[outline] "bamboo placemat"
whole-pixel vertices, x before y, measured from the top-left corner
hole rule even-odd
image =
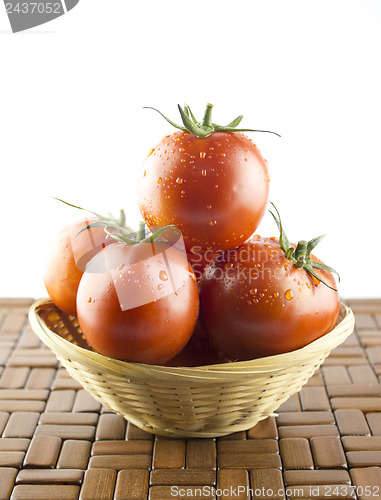
[[[290,398],[278,411],[279,417],[271,417],[247,431],[216,439],[170,439],[153,436],[126,422],[121,416],[110,413],[82,389],[58,363],[54,354],[41,343],[28,324],[27,313],[33,299],[0,299],[0,498],[44,500],[75,499],[89,500],[106,499],[158,499],[170,500],[174,498],[211,499],[278,499],[381,498],[381,300],[348,300],[348,305],[355,311],[356,331],[343,345],[333,351],[329,357],[300,393]]]

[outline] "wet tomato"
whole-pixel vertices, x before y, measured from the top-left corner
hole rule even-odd
[[[78,234],[81,230],[89,224],[99,220],[96,218],[83,218],[63,228],[55,237],[49,246],[44,266],[44,283],[49,296],[56,306],[68,314],[76,315],[76,298],[78,286],[87,262],[98,252],[104,247],[113,242],[106,239],[106,235],[102,227],[96,227],[90,228]]]
[[[122,242],[110,245],[97,254],[88,264],[78,289],[77,300],[78,321],[86,339],[95,350],[106,356],[133,362],[152,364],[162,364],[177,355],[189,341],[197,321],[199,306],[198,288],[195,277],[183,255],[176,250],[161,243],[142,242],[135,244],[127,244]]]
[[[158,226],[174,224],[181,230],[188,253],[195,246],[201,247],[202,251],[211,250],[228,250],[236,247],[253,234],[263,217],[268,199],[269,187],[269,175],[267,165],[253,141],[247,136],[231,127],[219,127],[210,123],[211,104],[203,117],[205,125],[187,123],[188,128],[164,137],[149,154],[141,169],[138,186],[140,211],[148,226]],[[207,135],[199,136],[205,130]]]
[[[201,247],[194,246],[191,251],[187,253],[187,259],[192,269],[195,274],[197,280],[200,280],[203,274],[205,267],[211,263],[215,258],[219,254],[207,250],[205,251],[201,251]]]
[[[298,246],[282,243],[276,238],[264,238],[253,236],[237,249],[228,252],[214,261],[206,270],[200,282],[200,316],[202,325],[215,348],[231,360],[245,360],[288,352],[302,347],[329,332],[336,324],[340,308],[339,294],[335,289],[335,281],[330,268],[308,253],[317,242],[299,242]]]

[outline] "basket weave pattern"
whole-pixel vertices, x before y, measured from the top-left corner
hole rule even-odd
[[[107,408],[123,416],[133,424],[149,432],[163,436],[200,437],[216,437],[251,428],[258,422],[273,414],[278,407],[293,394],[299,391],[333,349],[339,345],[354,331],[354,315],[348,307],[341,305],[340,322],[331,332],[301,349],[289,353],[248,361],[193,368],[167,367],[130,363],[108,358],[93,351],[84,338],[76,318],[64,314],[49,301],[44,299],[37,302],[30,308],[29,317],[33,330],[54,353],[73,378],[80,382],[87,391]]]

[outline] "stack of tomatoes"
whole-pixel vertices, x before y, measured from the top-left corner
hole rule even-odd
[[[67,314],[75,315],[88,342],[97,351],[109,357],[140,363],[192,366],[251,359],[295,350],[322,336],[335,326],[339,314],[340,302],[332,269],[311,254],[321,237],[293,244],[288,241],[275,205],[270,210],[279,228],[279,237],[259,237],[255,232],[267,208],[270,180],[267,163],[252,140],[239,127],[242,115],[224,127],[211,122],[212,105],[208,104],[202,121],[198,122],[188,106],[179,107],[183,125],[178,125],[164,117],[179,130],[163,138],[149,153],[140,171],[138,188],[139,208],[148,229],[143,226],[135,234],[125,225],[123,213],[119,220],[95,215],[64,228],[53,242],[45,269],[45,284],[51,300]]]

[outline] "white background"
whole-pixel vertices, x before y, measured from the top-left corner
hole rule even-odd
[[[380,273],[381,67],[381,4],[380,0],[346,1],[243,0],[229,1],[214,0],[172,1],[82,0],[65,16],[27,32],[12,35],[5,12],[0,6],[0,81],[1,257],[0,296],[46,296],[42,276],[45,250],[54,233],[81,214],[49,198],[53,195],[99,212],[126,209],[129,224],[137,225],[136,173],[146,154],[172,128],[160,116],[142,106],[155,106],[177,121],[177,104],[187,102],[199,117],[207,101],[214,103],[214,122],[227,123],[239,114],[244,114],[243,126],[277,131],[283,137],[263,134],[251,134],[269,164],[271,176],[271,198],[279,208],[290,241],[328,234],[314,253],[342,274],[340,290],[343,297],[381,297]],[[274,236],[276,227],[268,214],[257,232]]]

